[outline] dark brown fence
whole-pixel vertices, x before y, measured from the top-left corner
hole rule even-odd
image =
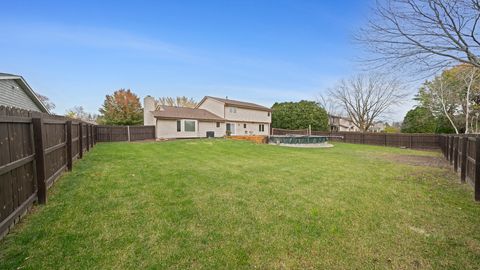
[[[73,159],[82,158],[84,152],[88,150],[95,145],[94,132],[94,126],[83,122],[72,121],[67,118],[5,107],[0,107],[0,238],[8,232],[9,228],[15,224],[27,211],[35,201],[46,204],[47,198],[47,191],[64,171],[72,169]]]
[[[480,164],[476,164],[478,160],[480,163],[480,137],[477,135],[440,135],[439,144],[441,150],[445,157],[450,163],[452,165],[455,172],[460,172],[460,178],[461,182],[467,182],[474,187],[474,194],[475,200],[480,201]]]
[[[309,131],[308,129],[300,130],[293,130],[293,131],[281,129],[274,129],[272,131],[272,135],[308,135],[308,134],[320,136],[330,136],[330,140],[335,141],[340,141],[348,143],[364,144],[397,147],[402,147],[420,149],[438,149],[439,145],[439,136],[436,134],[411,134],[389,133],[378,133],[346,132],[336,132],[314,131]]]
[[[96,128],[96,138],[98,142],[109,142],[128,141],[151,140],[155,140],[155,126],[107,126],[97,125]]]

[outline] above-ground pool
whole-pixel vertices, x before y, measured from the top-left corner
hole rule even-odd
[[[328,137],[326,136],[319,136],[297,135],[274,135],[269,137],[269,143],[273,144],[291,146],[319,146],[328,147],[332,145],[328,144],[327,145]]]

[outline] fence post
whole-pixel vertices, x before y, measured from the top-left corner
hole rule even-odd
[[[453,157],[454,171],[457,172],[458,170],[458,160],[459,142],[459,137],[454,137],[454,145],[453,143],[454,149]]]
[[[129,143],[131,141],[130,128],[130,126],[127,126],[127,136]]]
[[[96,125],[93,126],[92,135],[93,133],[92,140],[93,143],[92,144],[93,147],[96,143],[96,132],[97,134],[96,129]]]
[[[462,137],[462,143],[461,162],[461,169],[460,167],[461,173],[460,172],[461,178],[461,182],[464,183],[465,183],[466,179],[466,167],[467,157],[467,153],[468,137]]]
[[[447,136],[447,161],[450,161],[450,155],[451,141],[451,137],[449,136]]]
[[[90,128],[89,126],[91,125],[87,124],[86,127],[86,150],[89,151],[90,149],[90,133],[89,135],[90,131],[89,133]]]
[[[93,125],[90,125],[90,133],[89,131],[90,137],[90,148],[93,148]]]
[[[387,133],[385,133],[384,136],[384,146],[387,146]]]
[[[47,201],[47,195],[46,176],[45,159],[45,155],[43,137],[43,122],[42,118],[32,118],[33,130],[34,136],[35,152],[36,174],[37,185],[38,189],[37,192],[38,202],[41,204],[45,204]]]
[[[72,165],[73,161],[72,154],[72,121],[70,120],[69,119],[66,123],[66,144],[67,152],[66,150],[67,158],[67,170],[70,171],[72,170]]]
[[[444,153],[445,159],[449,160],[448,159],[448,155],[449,143],[449,139],[448,135],[445,135],[445,149]]]
[[[79,159],[82,159],[83,157],[83,124],[81,122],[77,125],[79,125],[79,141],[78,139],[79,145]]]
[[[447,161],[449,160],[450,146],[450,136],[448,135],[446,135],[446,149],[445,156]]]
[[[475,170],[474,189],[474,197],[476,201],[480,201],[480,139],[478,136],[475,141],[475,151],[476,149],[475,156]]]
[[[441,135],[442,137],[442,145],[443,153],[444,157],[446,157],[445,152],[446,154],[445,148],[446,150],[446,137],[445,135]]]
[[[452,161],[453,157],[453,136],[452,136],[450,137],[449,138],[449,159],[447,159],[451,162],[449,163],[452,164],[453,160]]]
[[[91,126],[91,148],[95,147],[94,146],[95,139],[94,136],[95,138],[94,133],[94,127],[96,126],[92,125]]]

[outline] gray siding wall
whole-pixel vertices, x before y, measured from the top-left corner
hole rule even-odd
[[[14,80],[10,79],[0,79],[0,105],[15,107],[28,110],[37,111],[41,111],[41,110],[20,86]]]

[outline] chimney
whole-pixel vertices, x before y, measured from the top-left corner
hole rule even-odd
[[[152,113],[152,111],[155,111],[156,103],[155,99],[149,95],[144,98],[144,125],[155,125],[156,123],[155,119]]]

